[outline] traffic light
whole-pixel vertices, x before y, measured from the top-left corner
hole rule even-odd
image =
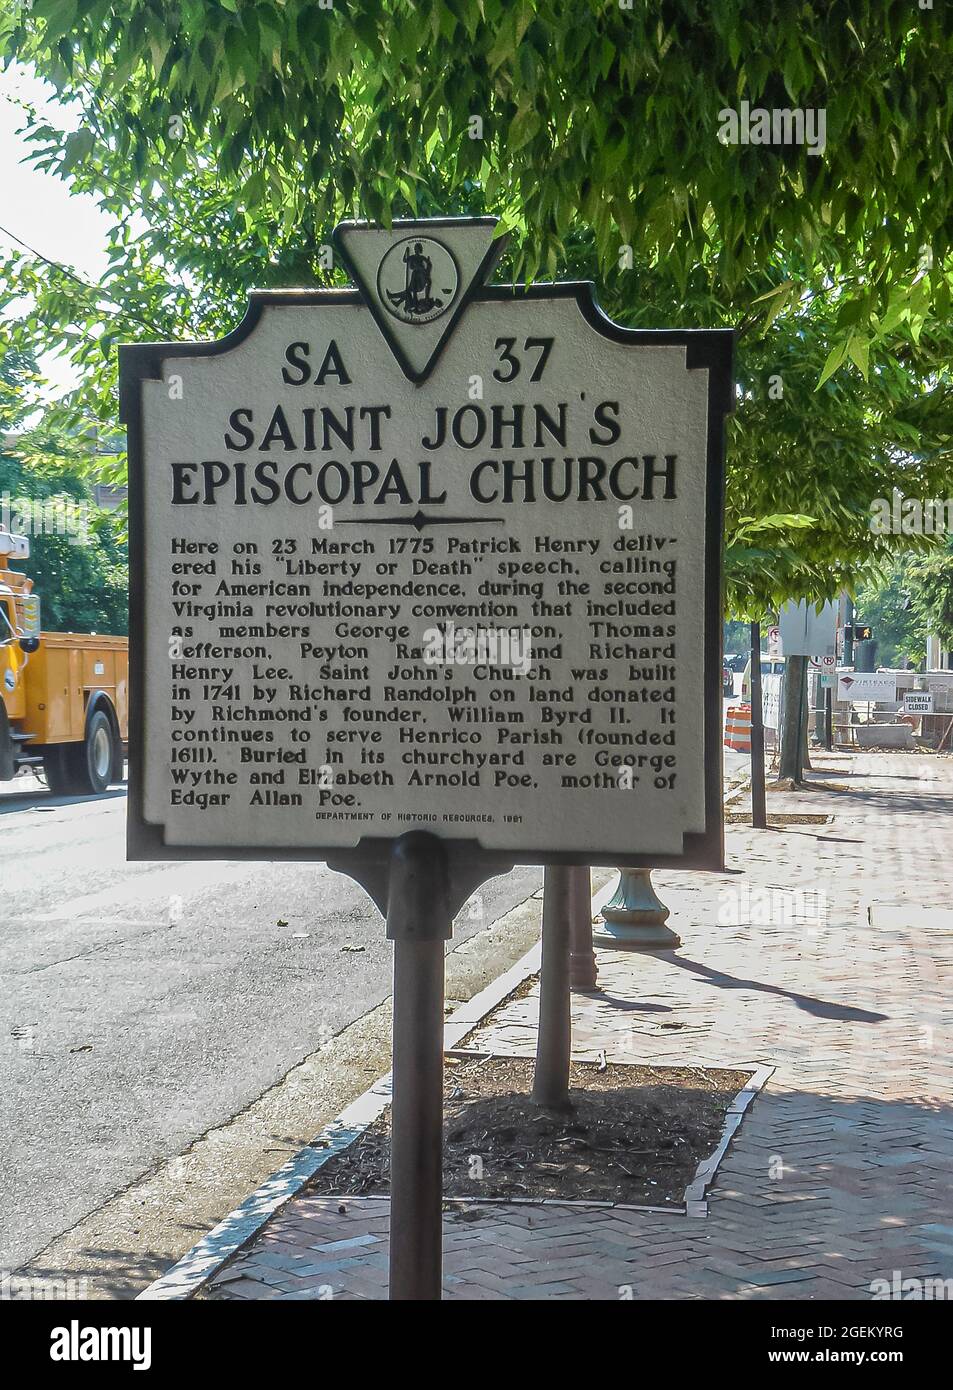
[[[872,640],[873,631],[870,625],[848,625],[845,629],[845,638],[856,642]]]

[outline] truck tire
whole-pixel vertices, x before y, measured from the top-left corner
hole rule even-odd
[[[70,772],[68,768],[66,755],[70,745],[48,745],[43,748],[43,768],[50,791],[57,795],[64,795],[71,794],[73,790]]]
[[[59,795],[95,795],[106,791],[113,777],[117,758],[117,740],[111,720],[103,708],[97,708],[87,722],[84,740],[80,743],[59,745],[50,748],[44,756],[44,766],[50,790]]]
[[[15,752],[14,741],[11,735],[8,718],[5,708],[0,701],[0,781],[10,780],[14,777],[16,770]]]

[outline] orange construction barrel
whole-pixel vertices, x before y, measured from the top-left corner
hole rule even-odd
[[[750,752],[751,746],[751,712],[750,705],[740,704],[728,707],[726,719],[724,741],[726,746],[736,751]]]

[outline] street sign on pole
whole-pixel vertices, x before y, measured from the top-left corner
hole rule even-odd
[[[818,676],[820,688],[824,689],[833,688],[836,676],[837,658],[835,654],[820,656],[811,656],[809,666],[810,670]]]
[[[121,350],[121,399],[130,455],[131,651],[129,857],[140,859],[322,859],[361,882],[386,917],[395,946],[394,1232],[398,1244],[417,1221],[431,1255],[423,1282],[410,1280],[406,1257],[392,1265],[392,1296],[438,1296],[439,1165],[436,1161],[443,947],[453,915],[481,881],[517,863],[721,868],[721,549],[724,418],[733,405],[730,331],[626,330],[602,315],[589,284],[487,285],[501,246],[493,218],[342,225],[335,240],[358,288],[254,291],[243,322],[221,342],[124,346]],[[424,1151],[414,1151],[414,1127],[428,1128]]]

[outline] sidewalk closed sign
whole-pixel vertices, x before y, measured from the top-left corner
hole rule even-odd
[[[487,286],[499,247],[492,219],[339,227],[336,242],[358,288],[255,292],[243,322],[221,342],[123,347],[122,400],[130,447],[133,699],[129,852],[135,857],[321,857],[417,829],[521,861],[720,865],[720,565],[724,415],[732,407],[730,332],[625,330],[605,318],[586,284]]]
[[[838,673],[837,700],[842,701],[869,702],[892,702],[896,700],[896,674],[888,672],[867,673],[850,671]]]
[[[932,691],[905,691],[903,698],[904,712],[910,714],[929,714],[933,712],[934,699]]]

